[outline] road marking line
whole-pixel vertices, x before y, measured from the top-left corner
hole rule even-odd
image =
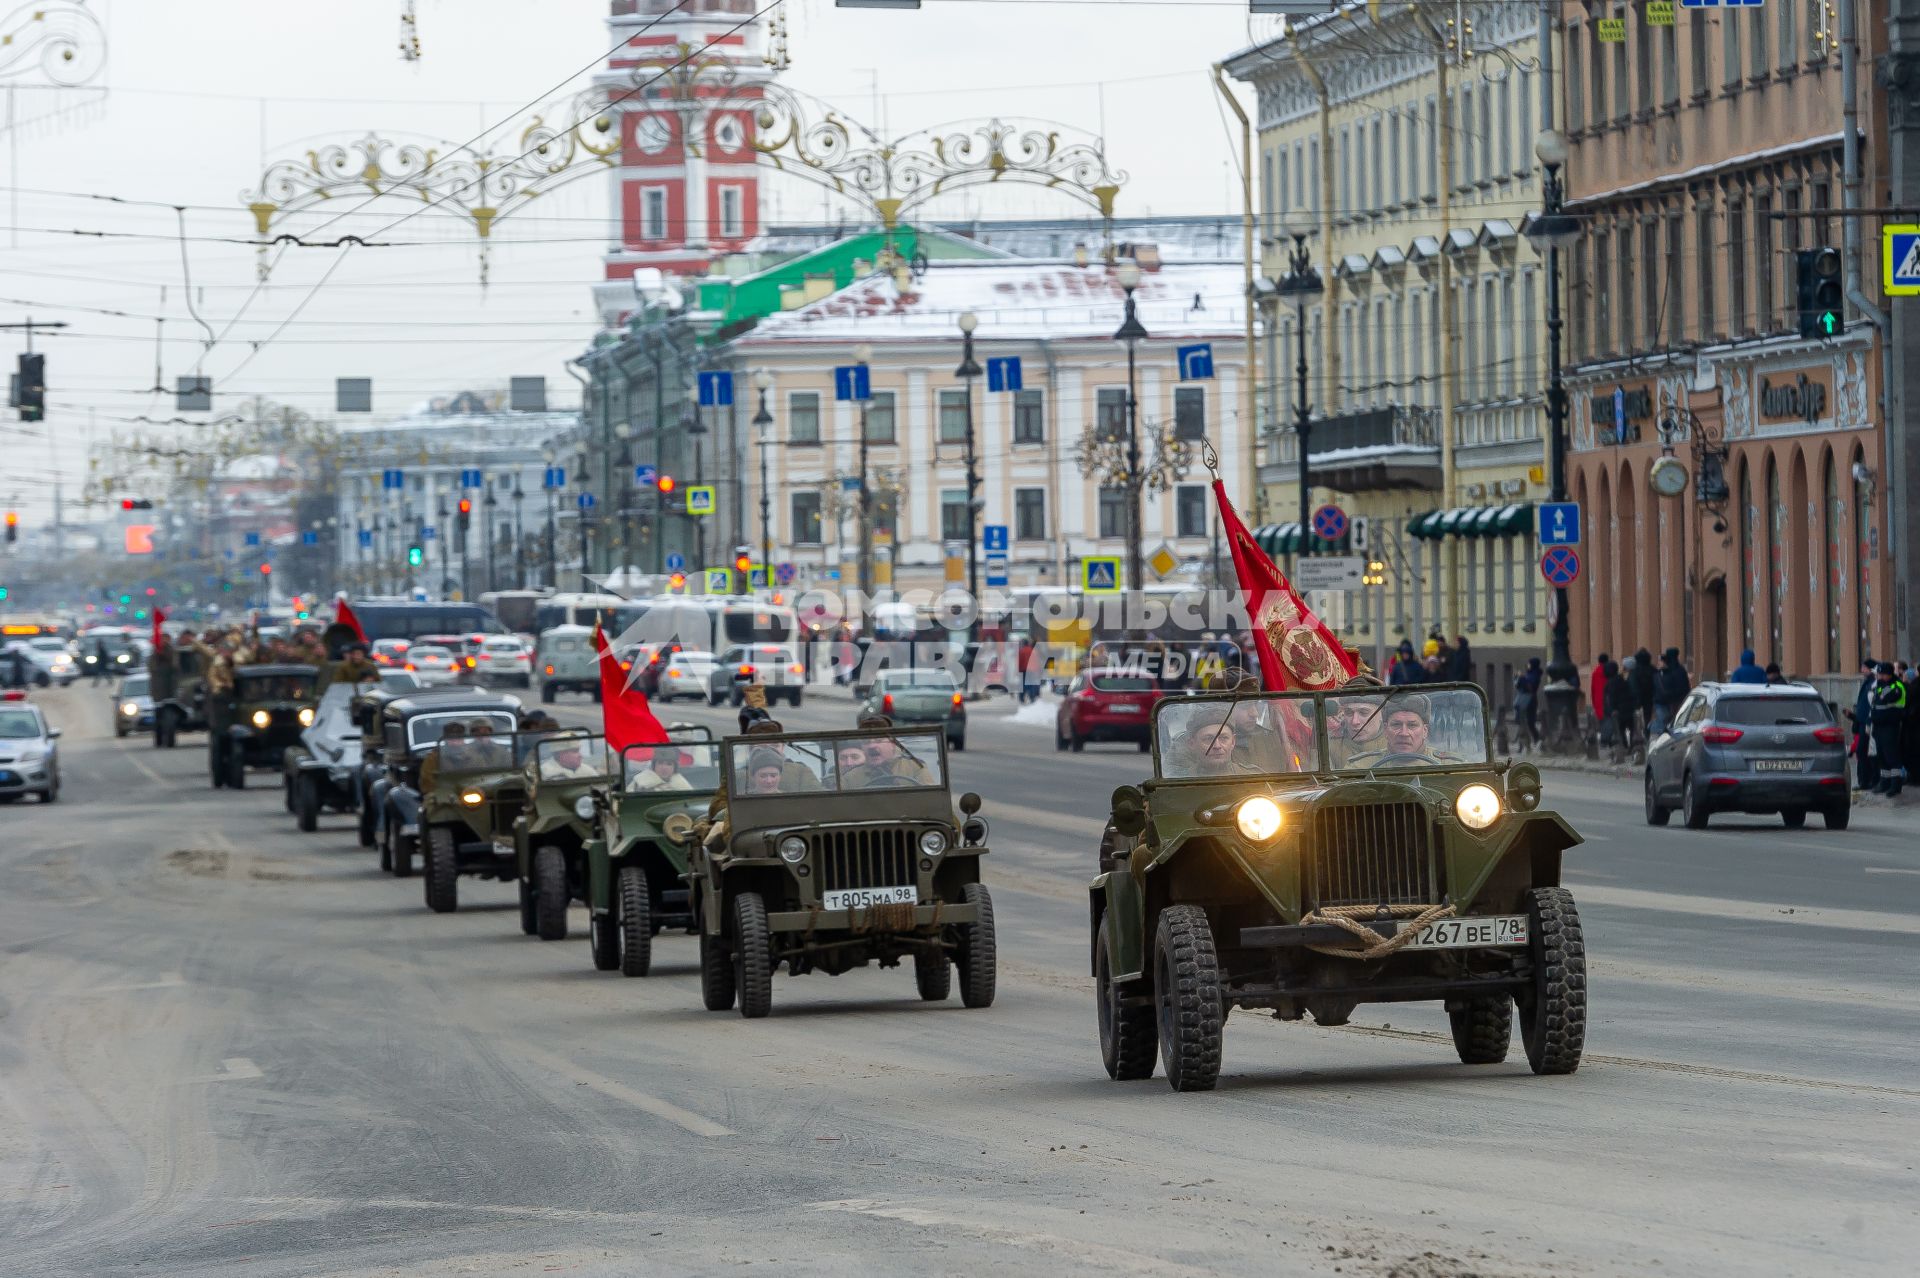
[[[1862,868],[1864,873],[1872,874],[1920,875],[1920,869],[1870,866]]]
[[[680,1127],[691,1134],[703,1137],[727,1137],[737,1135],[733,1130],[674,1104],[588,1070],[558,1055],[524,1044],[516,1044],[513,1050],[531,1062]]]
[[[128,760],[134,767],[153,782],[163,785],[167,783],[163,777],[137,756],[129,755]]]
[[[1854,909],[1777,905],[1771,903],[1613,887],[1583,886],[1575,893],[1579,902],[1631,909],[1692,914],[1720,918],[1912,935],[1920,935],[1920,915]]]
[[[256,1080],[265,1076],[263,1072],[249,1057],[224,1058],[220,1072],[208,1075],[190,1077],[181,1081],[188,1083],[206,1083]]]
[[[330,1210],[395,1210],[462,1211],[524,1218],[581,1222],[617,1221],[622,1222],[647,1222],[661,1219],[657,1214],[607,1212],[547,1207],[465,1203],[440,1201],[397,1199],[359,1199],[291,1196],[274,1197],[242,1197],[231,1201],[257,1206],[305,1207]]]
[[[86,993],[92,994],[104,994],[120,992],[129,992],[181,987],[187,982],[181,973],[172,973],[164,976],[157,980],[147,982],[114,984],[96,987]]]

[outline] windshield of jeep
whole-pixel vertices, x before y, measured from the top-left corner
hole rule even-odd
[[[672,733],[669,745],[635,745],[627,747],[622,756],[622,785],[628,792],[712,792],[720,788],[720,747],[703,735]]]
[[[244,702],[267,701],[310,701],[316,677],[311,674],[249,674],[242,670],[238,678],[237,697]]]
[[[484,725],[483,739],[492,740],[510,737],[516,726],[512,711],[481,711],[452,711],[415,716],[407,722],[407,737],[409,750],[414,753],[421,753],[439,746],[443,740],[463,742],[472,741],[474,725]],[[448,762],[443,756],[442,766]]]
[[[530,742],[533,771],[541,782],[566,782],[609,778],[614,774],[613,760],[604,737],[583,733],[534,734],[520,738],[520,742]]]
[[[1158,776],[1176,779],[1330,771],[1371,772],[1489,762],[1484,698],[1471,688],[1371,689],[1346,694],[1257,694],[1236,699],[1212,698],[1165,702],[1155,720],[1158,734]],[[1327,754],[1321,758],[1317,739],[1323,727]]]
[[[725,742],[727,789],[730,797],[752,797],[824,792],[858,792],[885,789],[942,788],[946,783],[938,729],[923,732],[899,731],[812,738],[735,738]]]

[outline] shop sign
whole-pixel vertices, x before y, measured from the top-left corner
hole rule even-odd
[[[1764,422],[1803,422],[1812,426],[1828,415],[1831,398],[1830,389],[1824,380],[1817,380],[1802,370],[1788,376],[1777,378],[1762,375],[1759,380],[1759,415]]]

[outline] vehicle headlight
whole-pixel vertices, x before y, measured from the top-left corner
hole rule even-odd
[[[807,854],[807,842],[799,836],[788,836],[780,841],[778,848],[781,858],[790,864],[797,864],[804,860]]]
[[[268,727],[271,719],[269,712],[265,710],[256,710],[251,717],[251,722],[255,728],[264,729]]]
[[[137,715],[138,711],[138,707],[136,703],[131,701],[123,702],[120,708],[123,715],[130,717]]]
[[[919,844],[920,850],[926,855],[930,857],[941,855],[947,848],[947,836],[940,830],[927,830],[920,835]]]
[[[304,707],[299,709],[297,717],[299,723],[303,726],[311,726],[314,721],[314,710],[310,707]]]
[[[1475,783],[1461,790],[1455,801],[1456,814],[1463,824],[1472,830],[1484,830],[1494,823],[1501,814],[1501,803],[1499,797],[1492,787],[1483,783]]]
[[[595,811],[595,804],[593,798],[589,795],[581,795],[574,803],[573,810],[577,818],[584,821],[592,818]]]
[[[1271,840],[1278,834],[1283,823],[1282,811],[1273,800],[1265,796],[1254,796],[1241,803],[1236,812],[1236,825],[1242,836],[1252,842],[1261,843]]]
[[[478,806],[484,802],[485,795],[477,790],[468,790],[461,793],[460,798],[461,802],[468,806]]]

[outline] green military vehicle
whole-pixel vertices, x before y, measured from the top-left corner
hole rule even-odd
[[[696,921],[687,884],[689,834],[696,820],[705,817],[720,786],[719,747],[708,728],[680,724],[668,729],[668,746],[630,746],[621,754],[619,784],[605,792],[599,806],[597,835],[585,843],[586,876],[585,895],[590,911],[591,950],[595,968],[640,978],[650,971],[652,938],[667,926],[695,930]]]
[[[1268,1010],[1280,1019],[1342,1025],[1361,1002],[1443,1002],[1460,1060],[1470,1064],[1505,1060],[1517,1004],[1526,1056],[1536,1074],[1571,1074],[1579,1064],[1585,1033],[1585,955],[1577,908],[1561,881],[1562,852],[1582,841],[1560,816],[1540,810],[1541,782],[1536,767],[1493,760],[1485,695],[1476,685],[1455,684],[1313,693],[1191,697],[1161,701],[1154,711],[1154,777],[1116,790],[1090,902],[1100,1044],[1106,1069],[1117,1080],[1150,1077],[1157,1053],[1175,1090],[1211,1090],[1220,1069],[1222,1026],[1231,1007]]]
[[[438,750],[444,737],[456,737],[463,746],[470,739],[469,730],[483,730],[497,739],[511,738],[518,721],[517,702],[498,695],[453,687],[418,691],[377,704],[382,743],[377,762],[370,765],[363,787],[363,802],[376,813],[375,835],[381,851],[380,867],[402,878],[412,874],[415,856],[426,841],[425,795],[440,782]],[[474,806],[485,805],[485,789],[476,789]],[[507,814],[505,828],[510,829],[513,813]],[[452,796],[457,803],[464,791],[456,791]]]
[[[585,898],[586,871],[584,845],[596,834],[597,815],[595,791],[612,784],[615,768],[604,737],[581,730],[563,730],[532,741],[524,765],[526,802],[512,826],[522,931],[548,941],[566,938],[571,901]]]
[[[783,962],[792,976],[817,971],[835,975],[876,962],[887,968],[912,959],[921,998],[932,1002],[947,998],[958,966],[963,1003],[979,1009],[993,1002],[997,974],[992,898],[979,876],[987,829],[975,794],[962,796],[956,817],[949,787],[943,735],[939,730],[900,728],[817,734],[753,735],[723,742],[722,790],[712,819],[690,831],[689,879],[700,929],[702,990],[706,1008],[723,1012],[738,1003],[743,1017],[765,1017],[771,1009],[773,972]]]
[[[425,906],[436,913],[448,913],[458,909],[457,883],[460,875],[499,880],[514,880],[518,873],[513,830],[529,794],[525,765],[536,743],[549,737],[544,732],[511,737],[470,722],[465,737],[448,732],[419,770],[419,829]]]
[[[182,731],[204,731],[208,727],[207,704],[208,691],[202,657],[197,651],[175,647],[168,650],[172,655],[171,669],[150,663],[154,705],[153,736],[155,748],[174,748]]]
[[[244,789],[248,768],[282,768],[286,749],[299,742],[301,733],[314,722],[316,668],[302,664],[261,664],[242,666],[235,671],[235,685],[230,698],[232,712],[224,727],[209,736],[209,768],[214,788]]]

